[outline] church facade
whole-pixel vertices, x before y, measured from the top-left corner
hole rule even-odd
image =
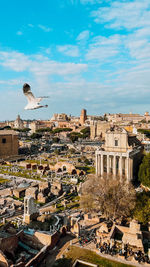
[[[129,135],[127,131],[125,129],[115,126],[106,131],[105,136],[105,143],[101,148],[96,151],[96,175],[99,176],[110,176],[124,178],[128,181],[132,180],[136,177],[137,173],[138,166],[141,159],[142,146],[139,140],[133,135]]]

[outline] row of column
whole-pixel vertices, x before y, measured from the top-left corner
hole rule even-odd
[[[118,173],[120,176],[125,175],[128,180],[133,178],[133,160],[128,157],[122,157],[122,155],[119,156],[114,154],[115,155],[101,154],[97,154],[96,157],[96,174],[102,176],[104,172],[108,174],[112,173],[115,177]],[[106,163],[108,163],[105,166],[105,171],[104,168],[104,156],[107,157]],[[123,172],[124,170],[124,174]]]

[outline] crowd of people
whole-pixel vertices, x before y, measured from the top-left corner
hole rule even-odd
[[[124,247],[125,248],[121,248],[117,247],[116,242],[111,246],[109,242],[108,245],[105,241],[103,244],[98,243],[96,244],[96,248],[99,249],[100,253],[108,254],[112,256],[117,255],[117,254],[124,257],[127,261],[128,258],[133,256],[136,261],[138,261],[138,263],[146,263],[150,264],[150,260],[148,256],[141,251],[140,250],[136,251],[136,252],[132,250],[133,249],[129,247],[127,243]]]

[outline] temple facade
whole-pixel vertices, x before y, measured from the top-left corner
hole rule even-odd
[[[101,148],[96,151],[96,175],[99,176],[112,176],[116,177],[117,176],[121,178],[126,178],[128,182],[129,181],[133,179],[136,175],[138,165],[141,159],[141,156],[142,146],[139,140],[133,135],[129,135],[128,133],[125,129],[121,128],[115,126],[106,131],[105,138],[105,143]]]

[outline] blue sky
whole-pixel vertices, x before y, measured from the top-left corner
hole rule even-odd
[[[0,101],[0,120],[15,119],[19,113],[23,119],[49,119],[53,113],[59,113],[63,112],[68,114],[79,115],[82,108],[86,108],[88,113],[92,115],[96,114],[113,113],[119,112],[126,113],[130,112],[137,113],[143,113],[150,110],[150,7],[150,0],[122,0],[118,1],[104,0],[31,0],[6,0],[1,2],[0,13],[0,90],[1,94]],[[51,97],[43,101],[43,104],[49,103],[49,108],[30,111],[25,111],[26,100],[22,92],[22,85],[26,82],[30,84],[33,92],[36,96],[47,95]]]

